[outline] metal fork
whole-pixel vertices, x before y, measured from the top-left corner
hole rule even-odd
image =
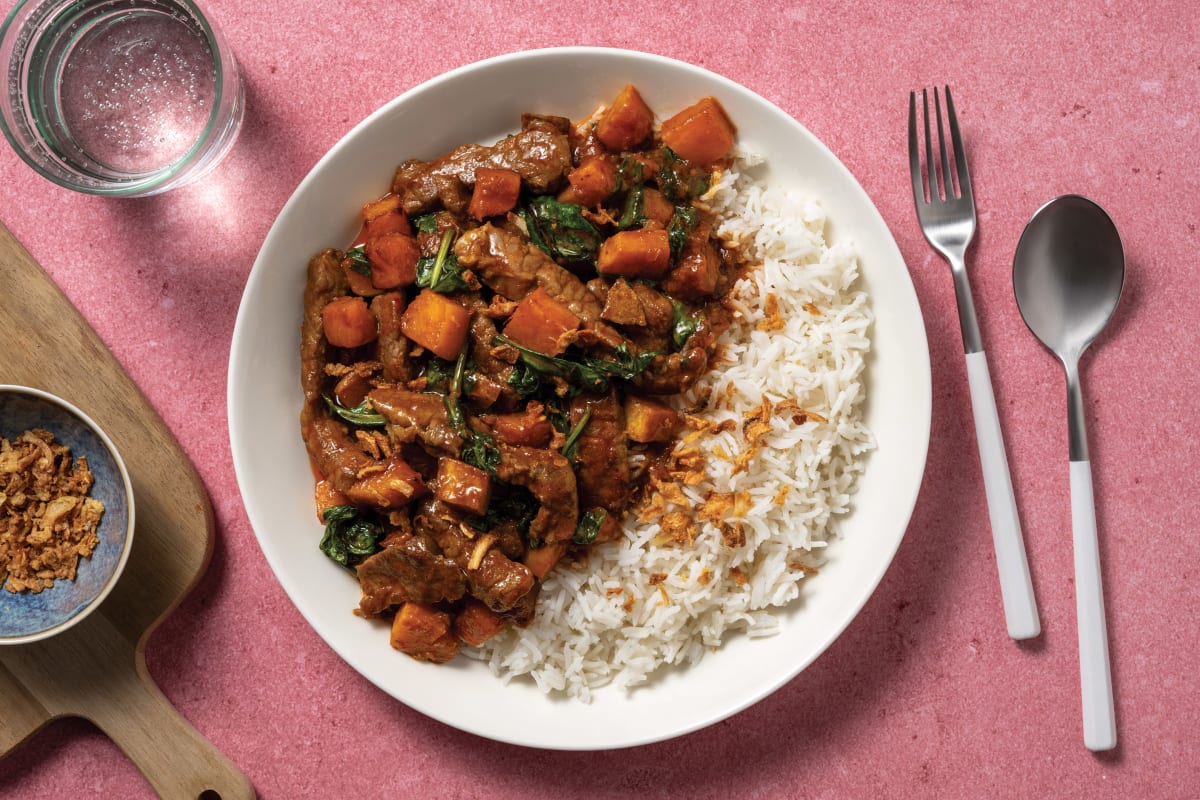
[[[1041,631],[994,394],[966,270],[965,255],[976,230],[976,214],[966,158],[949,86],[944,92],[953,162],[948,151],[939,93],[935,87],[933,95],[939,161],[935,161],[934,139],[931,133],[929,92],[922,89],[925,168],[922,167],[916,92],[910,93],[908,130],[910,167],[917,216],[926,239],[949,262],[954,280],[973,411],[1008,634],[1014,639],[1033,638]]]

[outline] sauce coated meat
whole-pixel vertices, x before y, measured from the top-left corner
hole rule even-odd
[[[713,223],[699,201],[732,154],[735,129],[716,99],[706,98],[659,124],[635,88],[629,85],[609,104],[579,124],[560,117],[526,114],[519,132],[493,145],[464,144],[431,161],[405,161],[395,172],[390,193],[362,207],[363,230],[350,247],[319,252],[308,263],[300,357],[304,402],[299,425],[315,471],[318,512],[325,527],[320,549],[356,574],[362,589],[359,614],[392,619],[392,645],[417,659],[441,663],[455,657],[462,642],[476,646],[510,626],[530,624],[540,583],[557,562],[621,535],[621,521],[640,496],[644,464],[673,444],[678,417],[667,400],[692,385],[711,362],[737,260],[713,235]]]

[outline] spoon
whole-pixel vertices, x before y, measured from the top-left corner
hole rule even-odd
[[[1016,301],[1026,323],[1035,336],[1060,359],[1066,372],[1072,519],[1084,739],[1087,749],[1095,751],[1112,749],[1117,741],[1091,471],[1078,366],[1080,357],[1109,321],[1122,291],[1125,266],[1122,244],[1113,221],[1099,205],[1079,195],[1064,195],[1049,202],[1034,214],[1020,238],[1014,258],[1013,279]]]

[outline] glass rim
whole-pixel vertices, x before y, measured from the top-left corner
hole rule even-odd
[[[80,193],[101,196],[141,197],[159,193],[200,177],[228,151],[240,125],[244,99],[237,62],[217,24],[208,18],[193,0],[157,0],[165,5],[177,5],[194,20],[214,57],[214,98],[203,128],[192,145],[170,165],[139,179],[119,182],[64,164],[45,153],[49,149],[32,122],[28,99],[31,76],[21,69],[15,80],[6,80],[6,92],[0,112],[0,130],[19,157],[40,175],[55,184]],[[37,26],[68,6],[80,6],[79,0],[18,0],[0,27],[0,68],[8,78],[12,76],[18,59],[23,64],[34,45],[35,37],[31,34],[22,42],[22,35],[32,20]],[[18,131],[10,129],[10,114],[14,121],[25,126],[31,133],[24,141]],[[90,5],[127,3],[132,6],[134,0],[94,0]],[[223,131],[219,129],[228,106],[228,123]],[[60,172],[46,166],[51,162],[61,166]],[[86,175],[86,180],[72,177],[67,172]]]

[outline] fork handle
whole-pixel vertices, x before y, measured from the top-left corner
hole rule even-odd
[[[983,350],[966,353],[967,370],[978,444],[1002,598],[1008,632],[1012,639],[1021,640],[1037,636],[1041,629],[1000,424],[986,357]]]

